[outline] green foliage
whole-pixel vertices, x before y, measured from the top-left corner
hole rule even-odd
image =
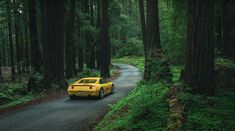
[[[173,83],[177,83],[179,81],[181,73],[182,67],[183,66],[171,66],[171,71],[173,75],[172,81]]]
[[[165,100],[166,95],[168,91],[167,85],[163,83],[159,83],[155,84],[141,81],[138,85],[128,96],[122,99],[117,103],[113,105],[111,105],[111,109],[109,112],[101,122],[98,126],[96,126],[94,130],[105,130],[158,130],[166,130],[167,119],[169,114],[168,113],[168,106]]]
[[[154,82],[159,82],[157,81],[163,80],[167,81],[169,84],[172,80],[172,76],[171,71],[169,66],[168,61],[166,58],[162,57],[163,58],[157,57],[159,58],[150,57],[145,59],[145,64],[146,62],[145,67],[146,65],[145,70],[146,68],[145,72],[145,76],[144,76],[146,80]]]
[[[234,69],[235,71],[235,64],[232,60],[223,58],[217,58],[215,61],[216,66],[220,66],[222,68],[227,68]]]
[[[136,66],[140,71],[144,72],[144,58],[143,57],[131,56],[125,56],[127,57],[117,58],[112,59],[112,63],[117,63],[128,64]]]
[[[87,68],[83,70],[79,75],[80,78],[85,77],[98,77],[100,74],[98,70],[93,69],[93,70]]]
[[[215,69],[216,73],[215,75],[215,79],[217,87],[232,91],[235,91],[235,66],[234,62],[228,59],[221,58],[217,58],[215,62]]]
[[[29,81],[28,85],[31,91],[36,92],[42,92],[44,89],[44,87],[43,74],[42,74],[38,72],[34,72],[34,74],[33,72]]]
[[[126,42],[124,42],[117,40],[113,40],[112,44],[115,57],[121,57],[133,55],[134,56],[143,56],[143,44],[140,40],[135,37],[133,37],[129,38]]]
[[[167,53],[168,58],[171,63],[174,64],[183,64],[185,57],[186,34],[186,7],[186,1],[182,0],[176,0],[164,1],[160,0],[159,2],[159,6],[160,30],[161,44],[163,48]]]
[[[86,33],[91,40],[94,40],[98,34],[98,29],[97,31],[96,27],[85,21],[85,26],[84,24],[81,30],[82,32],[86,32]]]
[[[17,99],[15,98],[20,98],[18,97],[26,94],[27,94],[27,88],[24,83],[1,83],[0,94],[0,105],[4,104],[11,101],[12,100]]]
[[[228,92],[223,90],[219,90],[216,95],[212,97],[201,95],[195,95],[188,93],[183,93],[179,94],[178,98],[185,106],[184,115],[187,119],[187,121],[184,125],[183,130],[231,130],[235,129],[235,100],[234,102],[235,97],[235,93],[233,92]]]
[[[39,94],[36,95],[36,94],[29,93],[29,94],[16,98],[12,99],[12,100],[5,104],[0,104],[0,110],[1,110],[12,107],[13,106],[24,103],[26,103],[34,99],[41,97],[41,95]]]
[[[110,24],[111,22],[110,28],[109,28],[112,46],[112,55],[115,57],[121,57],[129,55],[136,55],[138,56],[143,55],[143,46],[142,41],[140,35],[141,31],[140,24],[139,12],[138,7],[138,1],[134,1],[132,0],[128,1],[120,0],[112,0],[110,3]]]

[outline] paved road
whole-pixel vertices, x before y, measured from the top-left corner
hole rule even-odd
[[[121,98],[127,95],[133,87],[135,87],[137,82],[141,79],[141,74],[136,67],[130,65],[118,64],[120,67],[120,77],[114,81],[115,87],[115,93],[111,95],[106,96],[103,100],[91,99],[85,99],[71,100],[67,97],[44,103],[37,105],[31,106],[16,110],[4,115],[0,115],[0,131],[74,131],[83,130],[85,126],[89,125],[99,118],[103,116],[107,111],[109,107],[108,104],[114,103]]]

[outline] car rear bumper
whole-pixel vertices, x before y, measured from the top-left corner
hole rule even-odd
[[[99,92],[97,91],[68,91],[68,95],[71,96],[98,96],[99,94]]]

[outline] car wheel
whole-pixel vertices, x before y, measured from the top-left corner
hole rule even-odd
[[[115,93],[114,92],[114,88],[115,89],[114,85],[112,85],[111,90],[111,94]]]
[[[101,100],[104,96],[104,92],[103,88],[101,88],[99,93],[99,97]]]
[[[75,96],[70,96],[68,97],[72,100],[75,99]]]

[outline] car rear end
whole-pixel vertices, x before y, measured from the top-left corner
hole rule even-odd
[[[96,88],[97,88],[95,84],[80,84],[78,85],[70,85],[68,89],[68,95],[73,97],[78,96],[85,96],[83,97],[88,96],[98,96],[99,94],[99,90],[98,92]]]

